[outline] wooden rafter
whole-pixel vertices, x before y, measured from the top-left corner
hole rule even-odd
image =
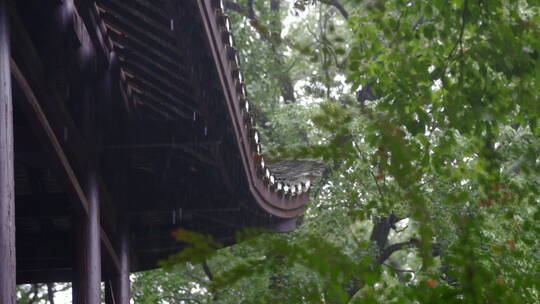
[[[179,71],[181,75],[187,74],[187,70],[179,61],[176,54],[168,49],[156,48],[149,48],[144,40],[137,36],[133,35],[128,35],[121,30],[114,27],[114,25],[106,23],[106,27],[113,30],[110,31],[110,38],[120,46],[120,52],[127,45],[132,46],[130,51],[135,53],[142,57],[150,58]]]
[[[176,77],[171,77],[171,75],[166,74],[159,71],[154,71],[137,62],[129,60],[121,59],[121,63],[127,72],[133,74],[138,79],[146,83],[158,88],[174,94],[179,97],[185,100],[193,100],[187,94],[178,88],[178,82],[181,82],[182,80]],[[183,102],[178,98],[173,98],[178,105],[193,111],[196,109],[187,102]]]
[[[184,87],[183,89],[186,95],[190,93],[189,90],[189,79],[184,75],[189,75],[188,70],[184,66],[174,63],[169,60],[162,58],[158,55],[149,56],[144,54],[144,49],[142,50],[132,44],[127,44],[131,47],[126,48],[125,45],[130,42],[122,41],[118,41],[118,45],[122,45],[123,48],[117,50],[118,54],[128,60],[142,62],[146,65],[155,66],[156,72],[163,73],[167,73],[168,77],[173,79],[178,78],[179,82],[178,84]]]
[[[161,108],[160,112],[166,113],[168,117],[170,113],[170,116],[180,117],[184,119],[190,120],[192,116],[191,114],[181,110],[173,105],[163,101],[162,99],[158,98],[151,94],[144,91],[139,92],[134,92],[133,94],[137,100],[144,104],[149,104],[153,105],[154,109],[159,109]]]
[[[109,0],[99,0],[98,6],[102,8],[105,11],[111,11],[117,14],[121,14],[127,18],[131,19],[135,19],[144,27],[153,30],[156,34],[168,36],[174,39],[174,37],[171,33],[171,28],[169,23],[169,20],[165,19],[165,24],[148,15],[145,10],[141,10],[134,7],[134,2],[113,1]]]
[[[183,55],[175,46],[175,41],[170,38],[169,39],[154,35],[145,30],[140,26],[136,24],[132,21],[122,16],[114,14],[108,11],[106,11],[100,15],[104,20],[106,24],[110,24],[121,31],[123,33],[140,37],[140,39],[145,40],[155,45],[153,46],[158,46],[177,56],[179,61],[182,62],[183,60],[181,59]]]

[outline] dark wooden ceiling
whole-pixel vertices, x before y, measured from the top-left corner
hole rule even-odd
[[[118,222],[125,218],[130,222],[132,271],[155,268],[158,261],[178,251],[185,245],[175,241],[171,232],[180,228],[211,235],[225,245],[234,243],[235,232],[246,227],[268,227],[281,221],[255,202],[252,185],[246,175],[245,153],[240,151],[238,141],[253,140],[235,132],[233,120],[213,51],[197,1],[149,0],[99,0],[89,6],[77,6],[75,11],[70,1],[12,0],[13,46],[14,59],[38,96],[55,134],[63,148],[76,176],[83,177],[88,159],[97,158],[99,165],[102,216],[101,222],[105,245],[103,251],[114,240]],[[18,282],[70,280],[73,263],[74,226],[77,210],[73,203],[77,198],[59,175],[59,168],[53,163],[34,122],[19,105],[25,97],[20,86],[15,85],[16,226]],[[94,108],[97,125],[89,132],[85,122],[89,106]],[[114,263],[114,255],[104,253],[103,274],[107,273]],[[96,27],[95,32],[87,30],[82,20],[90,14]],[[291,203],[295,215],[302,211],[304,198]],[[269,185],[259,182],[256,187],[268,187],[266,196],[274,195]],[[280,195],[281,204],[288,204],[288,197]],[[86,7],[90,13],[76,11],[81,7]]]

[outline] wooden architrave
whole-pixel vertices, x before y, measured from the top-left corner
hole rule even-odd
[[[245,127],[245,120],[241,108],[241,97],[236,84],[239,81],[233,77],[234,73],[230,63],[230,58],[228,50],[230,46],[224,44],[222,39],[223,34],[216,20],[216,10],[212,4],[212,0],[201,0],[197,2],[199,11],[206,33],[209,45],[223,91],[227,108],[232,122],[236,141],[239,149],[245,175],[246,175],[250,191],[259,205],[270,214],[282,218],[292,218],[296,217],[305,210],[305,206],[308,200],[309,192],[304,192],[299,195],[293,196],[283,195],[271,189],[259,175],[252,146],[250,130]]]
[[[89,157],[85,142],[79,134],[68,112],[58,100],[58,96],[46,86],[42,64],[28,33],[18,15],[13,3],[9,3],[8,7],[11,20],[13,36],[12,42],[14,51],[11,60],[11,72],[16,83],[23,93],[21,107],[31,123],[32,130],[40,140],[42,145],[55,166],[59,175],[70,194],[69,198],[73,201],[73,205],[78,213],[88,215],[88,199],[83,190],[72,164],[68,158],[66,150],[72,151],[76,165],[83,166],[87,163]],[[101,244],[105,251],[108,264],[112,266],[111,271],[118,273],[120,269],[119,260],[108,234],[104,228],[99,227]],[[94,44],[105,41],[101,34],[92,34],[93,30],[87,30],[84,22],[75,22],[81,26],[74,26],[78,36],[101,37],[96,41],[86,38],[81,39]],[[57,126],[62,125],[69,134],[69,141],[61,144],[52,125]],[[107,64],[109,57],[104,55],[109,54],[105,44],[96,47],[99,51],[95,54],[98,61]],[[102,179],[98,177],[97,184],[99,191],[104,197],[104,201],[111,201]],[[107,208],[101,208],[101,224],[113,221]],[[76,11],[72,18],[82,18]]]
[[[88,215],[88,210],[89,206],[88,199],[69,161],[42,108],[28,82],[22,73],[14,60],[11,60],[11,70],[14,79],[22,91],[25,97],[21,106],[25,114],[29,117],[29,121],[34,122],[33,128],[36,132],[37,137],[42,139],[42,144],[59,170],[60,176],[68,187],[74,201],[74,205],[81,214]],[[117,272],[121,271],[118,257],[106,232],[100,227],[100,236],[101,242],[113,264]]]

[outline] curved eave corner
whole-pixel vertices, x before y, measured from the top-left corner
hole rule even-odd
[[[197,0],[199,11],[204,25],[209,45],[223,91],[228,110],[232,123],[243,166],[252,195],[261,208],[273,216],[286,219],[294,218],[304,211],[309,197],[310,180],[296,181],[278,180],[272,170],[265,162],[261,151],[260,136],[255,126],[249,103],[247,99],[246,89],[240,69],[240,63],[238,55],[235,49],[229,21],[223,10],[224,6],[221,0]]]

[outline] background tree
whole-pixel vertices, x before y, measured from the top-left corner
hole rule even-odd
[[[177,281],[177,285],[162,282],[160,288],[187,288],[202,303],[379,303],[383,302],[506,303],[532,303],[540,301],[540,254],[539,249],[540,218],[539,183],[540,179],[539,98],[539,78],[540,21],[537,1],[399,1],[248,1],[228,2],[251,101],[257,103],[259,112],[258,123],[263,132],[267,150],[277,159],[286,157],[319,158],[326,160],[328,168],[299,229],[287,235],[263,234],[248,238],[240,244],[203,256],[206,265],[179,264],[163,278]],[[284,83],[290,83],[295,92],[292,99]],[[183,274],[177,279],[170,279],[173,274]],[[142,300],[149,293],[136,295]],[[188,278],[195,274],[200,280]]]
[[[45,284],[26,284],[17,286],[17,303],[22,304],[53,304],[55,303],[54,299],[57,292],[62,292],[70,288],[70,284],[61,284],[47,283]]]

